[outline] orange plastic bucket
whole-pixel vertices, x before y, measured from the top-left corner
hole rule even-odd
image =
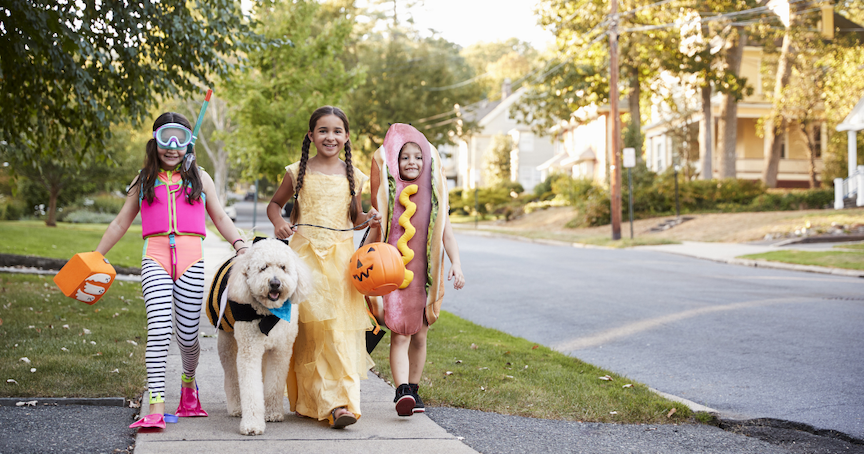
[[[116,276],[116,271],[106,258],[100,253],[95,251],[76,254],[63,267],[54,278],[55,283],[65,295],[91,305],[97,302],[107,291]]]

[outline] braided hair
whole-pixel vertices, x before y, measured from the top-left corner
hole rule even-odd
[[[161,169],[161,165],[158,153],[158,145],[153,137],[147,142],[144,166],[138,176],[128,190],[127,194],[143,190],[143,199],[152,204],[155,196],[154,187]],[[191,204],[199,199],[204,187],[196,165],[190,166],[188,170],[183,169],[182,160],[179,169],[183,186],[187,186],[191,189],[186,196],[187,202]],[[154,121],[153,130],[155,132],[160,127],[168,123],[178,123],[191,130],[191,125],[188,119],[181,114],[173,112],[165,112]]]
[[[298,223],[300,218],[300,208],[297,202],[298,197],[303,185],[309,157],[309,150],[311,143],[308,132],[304,137],[301,158],[298,171],[298,175],[294,190],[294,202],[290,218],[292,224]],[[349,217],[352,223],[361,209],[357,202],[351,150],[350,138],[345,143],[344,147],[345,153],[346,177],[348,180],[350,195],[348,210]],[[324,106],[315,110],[310,118],[309,125],[309,132],[314,131],[319,119],[328,115],[335,115],[342,121],[345,129],[346,137],[350,137],[349,122],[346,115],[341,109],[331,106]]]

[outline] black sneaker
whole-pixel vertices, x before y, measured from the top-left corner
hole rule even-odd
[[[399,416],[413,416],[415,404],[415,399],[411,392],[411,389],[408,384],[401,384],[396,390],[396,395],[394,399],[396,406],[396,411]]]
[[[423,402],[418,393],[419,389],[419,384],[409,384],[410,390],[411,388],[411,393],[415,400],[415,404],[413,409],[413,413],[425,413],[425,406]]]

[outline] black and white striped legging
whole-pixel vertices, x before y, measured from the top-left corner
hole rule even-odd
[[[145,257],[142,261],[142,287],[148,322],[146,352],[146,366],[148,377],[148,385],[151,395],[160,394],[164,400],[166,365],[167,355],[172,333],[172,320],[182,358],[183,372],[189,378],[194,377],[199,360],[200,346],[198,338],[199,322],[204,294],[204,269],[203,260],[199,261],[184,272],[177,281],[173,281],[169,273],[154,260]]]

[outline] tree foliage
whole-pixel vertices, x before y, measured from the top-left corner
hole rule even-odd
[[[450,142],[452,134],[457,132],[458,121],[454,104],[463,105],[477,101],[481,93],[477,83],[464,83],[476,75],[461,55],[457,45],[436,36],[423,38],[412,25],[395,23],[386,30],[367,33],[356,41],[354,45],[357,66],[365,73],[365,81],[346,96],[346,110],[352,122],[352,132],[357,134],[357,146],[367,156],[380,146],[390,123],[410,123],[423,133],[432,144],[438,145]],[[463,133],[467,131],[469,125],[464,125]]]
[[[311,113],[322,105],[342,105],[346,93],[358,85],[362,79],[362,72],[353,68],[347,68],[342,58],[350,38],[355,18],[353,9],[337,8],[311,0],[299,0],[292,2],[281,2],[260,10],[261,24],[257,30],[267,39],[288,39],[293,45],[276,45],[263,48],[249,54],[250,69],[236,77],[227,84],[228,98],[237,108],[238,131],[229,139],[233,159],[243,167],[243,177],[254,180],[263,176],[274,182],[285,173],[283,167],[300,158],[301,147]],[[351,129],[353,134],[356,128],[352,122]]]
[[[149,108],[162,98],[199,91],[201,86],[210,86],[214,76],[226,75],[235,64],[232,59],[240,52],[259,45],[237,3],[232,0],[209,0],[145,2],[102,2],[94,0],[62,2],[47,0],[9,0],[0,9],[3,27],[0,31],[0,92],[7,94],[0,99],[0,134],[8,146],[38,148],[41,153],[51,153],[71,131],[82,137],[73,153],[79,155],[102,146],[110,131],[109,124],[130,120],[140,122],[149,115]]]

